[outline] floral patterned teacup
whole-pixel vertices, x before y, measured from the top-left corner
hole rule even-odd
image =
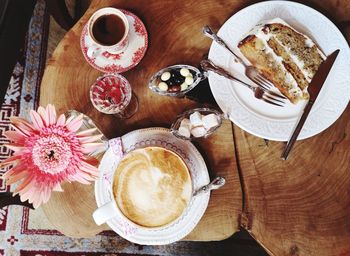
[[[88,49],[87,54],[89,58],[94,58],[101,54],[102,52],[106,51],[112,54],[120,53],[125,50],[128,45],[129,23],[126,16],[121,10],[112,7],[108,7],[97,10],[90,18],[88,22],[88,31],[87,35],[91,44]]]

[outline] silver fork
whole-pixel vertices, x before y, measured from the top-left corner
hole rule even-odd
[[[258,85],[264,89],[268,90],[269,89],[274,85],[257,71],[253,66],[249,65],[248,65],[237,55],[231,49],[224,41],[222,38],[221,38],[214,32],[212,30],[209,26],[204,26],[202,31],[204,35],[210,38],[228,50],[234,56],[236,61],[237,61],[245,67],[245,75],[251,80]]]
[[[245,86],[251,90],[253,91],[255,98],[260,99],[270,104],[271,104],[282,107],[285,103],[284,98],[280,95],[274,92],[269,90],[263,89],[257,86],[253,86],[246,83],[232,76],[229,72],[222,68],[216,65],[210,60],[206,60],[201,60],[200,64],[203,70],[208,71],[212,71],[219,75],[223,76],[229,79],[237,82]]]

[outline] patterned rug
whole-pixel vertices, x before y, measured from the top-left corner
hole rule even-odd
[[[0,210],[0,256],[47,256],[70,255],[74,256],[111,255],[125,256],[129,255],[216,255],[220,256],[229,255],[265,255],[262,249],[257,246],[246,234],[238,238],[234,237],[222,242],[201,243],[189,242],[180,242],[165,246],[142,246],[131,243],[121,238],[112,232],[104,232],[90,239],[77,239],[66,237],[52,227],[40,208],[34,211],[18,206],[11,206]],[[9,118],[14,115],[18,115],[22,117],[28,117],[29,109],[36,109],[38,104],[41,79],[45,65],[48,37],[49,19],[44,0],[38,0],[30,24],[22,56],[18,61],[14,69],[4,102],[0,111],[0,162],[11,155],[10,151],[2,145],[7,142],[3,136],[3,132],[9,129],[10,125]],[[10,191],[0,178],[0,191]],[[4,168],[0,173],[6,172]]]

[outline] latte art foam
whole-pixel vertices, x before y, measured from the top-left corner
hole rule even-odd
[[[113,190],[114,196],[119,208],[126,217],[136,224],[146,227],[158,227],[163,226],[173,221],[179,217],[187,206],[191,197],[192,191],[191,180],[187,166],[181,158],[176,154],[163,148],[157,147],[146,147],[148,148],[138,149],[127,154],[122,160],[117,168],[113,184]]]

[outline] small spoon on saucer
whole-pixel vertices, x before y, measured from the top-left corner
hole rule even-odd
[[[217,177],[208,184],[198,189],[194,192],[193,196],[197,196],[202,194],[205,193],[212,191],[210,190],[215,190],[221,188],[226,182],[225,178],[221,177]]]

